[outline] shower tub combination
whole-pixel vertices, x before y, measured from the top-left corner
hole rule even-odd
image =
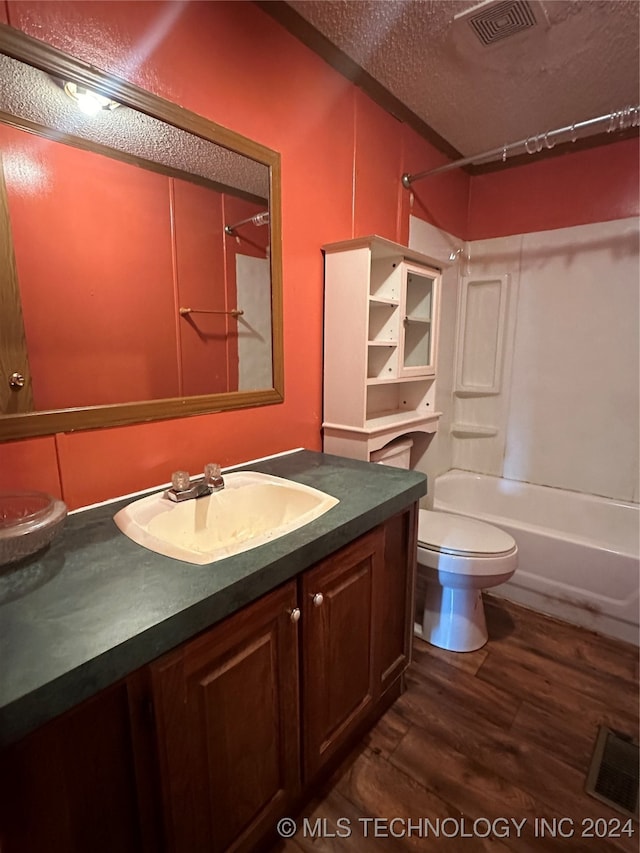
[[[640,514],[638,505],[559,489],[457,470],[452,470],[436,478],[434,490],[434,509],[472,517],[495,525],[510,533],[517,542],[519,553],[518,569],[510,581],[491,590],[497,595],[595,631],[635,644],[639,644],[639,548]]]

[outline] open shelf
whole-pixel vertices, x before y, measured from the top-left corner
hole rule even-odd
[[[465,423],[453,423],[451,427],[451,434],[457,437],[476,438],[483,438],[496,436],[499,431],[497,427]]]
[[[425,382],[425,376],[408,376],[399,381],[396,377],[386,378],[368,378],[366,381],[367,386],[372,385],[391,385],[395,386],[399,384]]]
[[[415,417],[421,418],[430,416],[435,406],[435,388],[434,381],[422,378],[419,382],[387,382],[367,383],[365,420],[367,424],[380,418],[387,420],[394,417],[400,420]]]
[[[380,305],[383,306],[399,306],[399,300],[392,298],[388,298],[374,294],[369,296],[369,301],[372,306]]]
[[[374,432],[392,427],[405,426],[414,426],[429,421],[437,421],[441,413],[435,412],[426,412],[420,413],[413,410],[392,410],[394,411],[382,412],[366,419],[365,424],[366,431]]]
[[[399,341],[399,308],[397,304],[386,302],[370,303],[369,309],[368,328],[368,338],[370,344],[376,344],[380,342],[388,342],[397,345]]]
[[[374,342],[368,346],[367,373],[367,378],[382,378],[395,376],[397,374],[398,360],[398,346],[388,342]]]

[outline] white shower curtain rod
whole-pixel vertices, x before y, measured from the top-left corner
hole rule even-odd
[[[576,141],[578,132],[587,128],[592,128],[605,122],[610,123],[606,132],[610,132],[640,126],[640,106],[627,106],[621,110],[533,136],[481,153],[460,159],[440,167],[414,174],[405,173],[402,177],[402,183],[405,188],[410,188],[411,184],[426,177],[442,173],[497,156],[501,156],[503,163],[507,158],[507,153],[519,148],[524,150],[529,154],[539,153],[544,149],[550,149],[554,147],[558,137],[568,135],[572,142]]]

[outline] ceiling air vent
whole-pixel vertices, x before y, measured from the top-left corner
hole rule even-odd
[[[465,28],[467,37],[470,33],[475,36],[476,46],[490,47],[536,28],[546,28],[548,22],[541,3],[537,0],[485,0],[454,17],[454,29]]]

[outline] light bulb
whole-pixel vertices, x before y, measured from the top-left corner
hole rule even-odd
[[[75,101],[81,111],[88,115],[95,115],[103,110],[112,110],[120,105],[109,98],[77,84],[71,81],[67,81],[64,85],[64,92]]]
[[[95,115],[103,108],[95,95],[87,90],[83,92],[78,92],[77,99],[78,108],[87,115]]]

